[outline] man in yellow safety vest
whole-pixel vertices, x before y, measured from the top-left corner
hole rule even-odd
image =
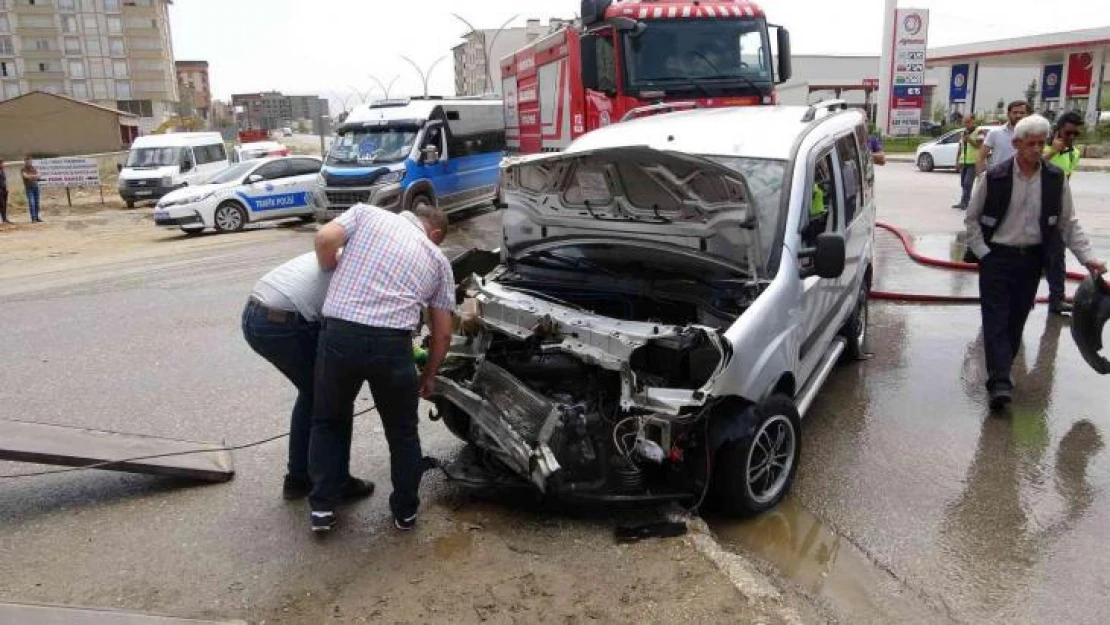
[[[1081,133],[1084,119],[1078,112],[1070,111],[1061,115],[1057,120],[1055,140],[1045,149],[1044,155],[1045,159],[1062,170],[1069,179],[1078,166],[1080,154],[1075,142]],[[1047,247],[1044,271],[1049,287],[1049,309],[1052,314],[1063,315],[1071,312],[1073,306],[1065,301],[1066,293],[1066,265],[1064,245],[1054,242]]]
[[[961,189],[961,197],[959,201],[953,208],[962,210],[967,208],[976,177],[976,164],[978,159],[979,149],[982,142],[981,138],[976,131],[975,116],[967,113],[963,118],[963,126],[964,130],[960,140],[957,162],[957,167],[960,175]]]

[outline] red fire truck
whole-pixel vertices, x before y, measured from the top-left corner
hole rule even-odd
[[[768,25],[762,9],[747,0],[582,0],[581,26],[568,26],[535,41],[501,61],[508,151],[521,154],[560,150],[585,132],[628,118],[668,109],[775,104],[775,85],[789,79],[791,72],[789,34],[784,28]],[[777,30],[777,63],[773,66],[770,30]]]

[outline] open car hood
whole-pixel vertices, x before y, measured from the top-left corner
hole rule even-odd
[[[650,241],[687,248],[718,258],[751,275],[762,275],[758,225],[747,182],[742,174],[710,160],[684,153],[657,150],[642,145],[506,159],[503,164],[502,187],[507,208],[503,222],[505,252],[511,257],[536,244],[553,242],[563,238],[599,236],[607,239]]]

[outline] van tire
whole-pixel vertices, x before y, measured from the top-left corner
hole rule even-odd
[[[126,202],[125,200],[126,207],[129,209],[133,209],[135,206],[135,202],[133,201],[127,200]]]
[[[436,208],[436,204],[425,194],[421,193],[413,197],[413,198],[410,204],[411,209],[415,210],[421,207]]]
[[[864,360],[867,356],[866,343],[870,318],[869,313],[869,290],[865,283],[861,288],[857,301],[855,309],[846,322],[840,334],[846,339],[846,348],[844,354],[845,359],[852,361]]]
[[[444,400],[435,402],[438,416],[451,433],[464,442],[473,443],[473,437],[471,434],[471,417],[449,401]]]
[[[237,232],[243,230],[248,220],[248,216],[242,206],[233,201],[226,201],[217,207],[214,213],[213,218],[216,231],[220,233]]]
[[[801,445],[801,427],[799,413],[793,401],[784,395],[775,394],[759,405],[748,406],[740,415],[742,435],[725,443],[717,450],[710,485],[714,503],[723,512],[731,516],[746,518],[761,514],[775,507],[790,491],[800,463]]]
[[[299,217],[300,222],[307,224],[312,223],[316,221],[315,215],[304,215]]]

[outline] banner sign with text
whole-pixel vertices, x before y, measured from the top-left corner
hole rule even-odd
[[[65,157],[48,159],[34,160],[34,164],[40,175],[39,185],[45,188],[60,188],[86,186],[98,186],[100,182],[99,168],[96,159],[75,157]]]
[[[897,9],[895,16],[895,34],[892,61],[892,78],[890,128],[890,135],[909,135],[918,134],[924,105],[925,67],[926,57],[929,11],[922,9]]]
[[[1092,53],[1084,52],[1069,55],[1068,63],[1066,93],[1066,97],[1089,97],[1094,70]]]

